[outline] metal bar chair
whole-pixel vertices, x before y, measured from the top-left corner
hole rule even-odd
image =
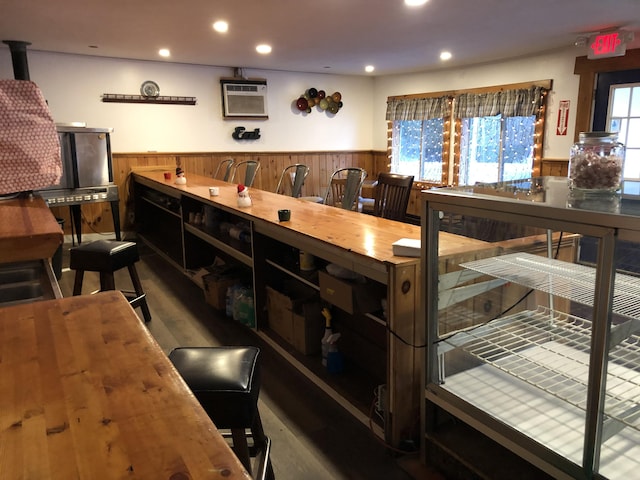
[[[284,168],[279,179],[275,192],[279,194],[286,194],[287,189],[290,192],[290,196],[297,198],[301,196],[301,192],[304,182],[310,171],[309,167],[303,164],[293,164]]]
[[[229,158],[221,161],[218,165],[214,174],[213,178],[225,181],[228,181],[234,164],[234,159]]]
[[[329,185],[325,194],[323,203],[345,209],[352,210],[357,210],[358,200],[363,183],[367,176],[367,172],[364,169],[356,167],[346,167],[334,171],[330,178]]]
[[[260,162],[253,160],[247,160],[241,162],[235,163],[232,168],[232,172],[229,181],[234,182],[237,173],[239,169],[244,168],[245,172],[243,184],[248,187],[251,187],[253,184],[260,166]]]

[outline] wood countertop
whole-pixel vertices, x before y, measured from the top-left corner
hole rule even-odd
[[[338,247],[345,251],[362,256],[364,261],[380,262],[396,265],[419,263],[420,259],[416,258],[393,256],[392,244],[402,238],[421,239],[421,231],[419,226],[399,222],[268,192],[254,188],[249,189],[253,206],[241,208],[237,206],[237,185],[202,176],[185,173],[187,185],[176,185],[174,176],[169,180],[165,180],[162,171],[134,171],[137,180],[151,187],[172,194],[181,193],[225,209],[256,223],[260,228],[282,236],[293,234],[309,237]],[[449,255],[487,248],[488,243],[452,234],[444,234],[447,238],[446,242],[441,242],[441,255]],[[291,209],[291,220],[287,222],[278,222],[278,209]],[[209,189],[212,185],[219,187],[220,192],[219,196],[210,196]]]
[[[0,308],[0,468],[0,479],[105,479],[109,478],[168,479],[251,479],[163,352],[119,291],[101,293]]]
[[[63,242],[63,232],[46,203],[41,197],[32,196],[27,198],[0,200],[0,263],[7,263],[49,258],[53,256],[56,250]]]

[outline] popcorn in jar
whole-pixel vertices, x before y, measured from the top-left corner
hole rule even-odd
[[[569,176],[571,189],[579,189],[588,192],[615,192],[620,190],[623,170],[624,150],[623,144],[617,141],[617,133],[603,132],[580,132],[579,141],[572,146],[569,163]]]

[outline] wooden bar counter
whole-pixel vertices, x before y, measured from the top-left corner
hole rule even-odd
[[[57,249],[63,242],[63,233],[55,218],[42,198],[35,196],[25,198],[19,198],[0,201],[0,263],[21,262],[21,261],[51,258]]]
[[[101,293],[0,308],[0,479],[109,479],[113,478],[166,479],[249,479],[249,476],[163,352],[119,291]]]
[[[252,269],[257,333],[294,366],[366,425],[370,425],[369,410],[370,398],[356,407],[353,399],[334,388],[337,383],[308,367],[289,353],[289,348],[273,340],[271,325],[267,312],[268,301],[266,288],[273,281],[273,270],[323,294],[318,280],[309,280],[297,269],[279,262],[272,252],[301,250],[325,263],[330,263],[362,275],[387,303],[387,312],[352,312],[358,315],[353,327],[358,335],[382,329],[382,349],[377,349],[370,360],[385,369],[380,384],[385,383],[384,414],[384,432],[375,431],[393,446],[398,446],[415,427],[420,405],[421,346],[424,342],[424,326],[420,314],[420,259],[393,255],[392,243],[402,238],[420,239],[420,227],[251,188],[252,203],[251,207],[237,207],[237,185],[186,173],[187,185],[175,185],[175,178],[165,180],[162,171],[133,171],[133,184],[136,191],[136,220],[139,236],[186,273],[205,266],[198,255],[209,247],[216,249]],[[251,227],[251,241],[237,248],[238,242],[218,230],[191,222],[190,217],[212,209],[216,215],[231,223],[239,221]],[[489,248],[485,242],[449,234],[449,241],[442,245],[442,257],[466,254]],[[290,209],[290,221],[278,222],[278,209]],[[217,186],[220,194],[212,197],[208,189]]]

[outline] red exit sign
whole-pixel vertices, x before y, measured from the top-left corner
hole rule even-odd
[[[621,32],[617,31],[594,35],[590,36],[588,42],[589,49],[588,58],[590,59],[605,58],[619,56],[623,56],[626,52],[626,32]]]

